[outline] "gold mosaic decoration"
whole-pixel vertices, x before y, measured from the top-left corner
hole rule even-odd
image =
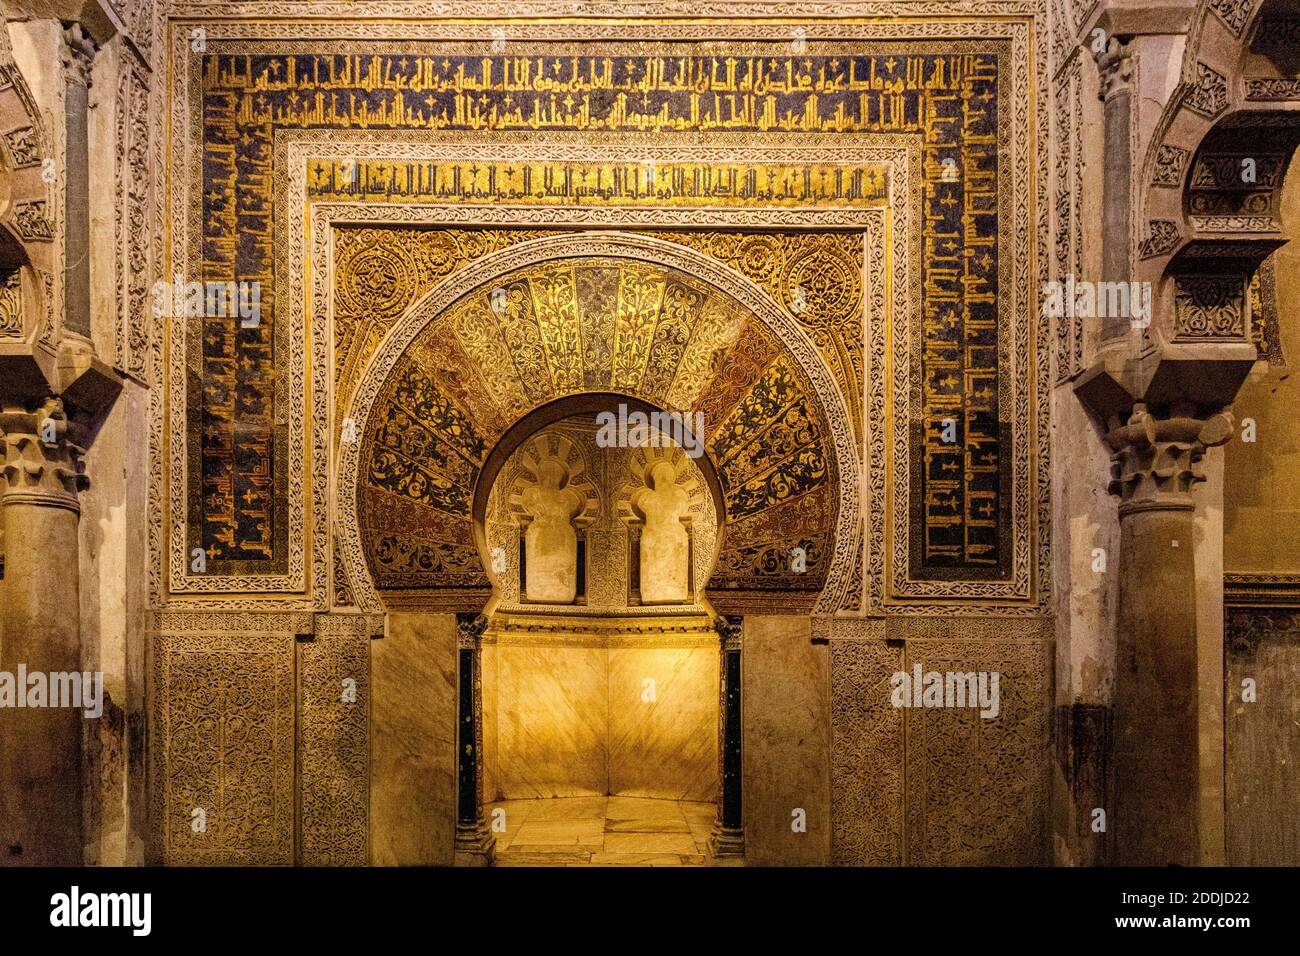
[[[538,405],[581,392],[618,392],[670,410],[702,413],[705,446],[718,468],[729,524],[710,588],[738,591],[769,590],[817,592],[826,580],[836,505],[830,492],[834,472],[824,411],[799,364],[766,326],[705,280],[656,263],[606,255],[540,261],[477,287],[437,313],[400,355],[366,420],[360,463],[362,548],[379,589],[487,589],[488,582],[471,533],[470,498],[488,453],[508,426]],[[795,571],[787,553],[794,546],[805,548],[807,564]]]
[[[860,232],[820,231],[741,232],[712,230],[688,231],[646,231],[641,232],[693,248],[750,279],[787,310],[804,328],[839,381],[848,385],[848,404],[857,432],[861,436],[861,393],[863,378],[863,238]],[[433,286],[477,260],[510,245],[540,236],[561,234],[560,230],[366,228],[337,228],[335,243],[336,271],[334,326],[336,410],[340,415],[376,345],[400,315]]]

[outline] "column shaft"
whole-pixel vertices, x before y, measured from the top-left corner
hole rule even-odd
[[[1198,466],[1208,448],[1224,443],[1231,434],[1231,417],[1222,412],[1203,420],[1192,406],[1178,406],[1157,417],[1141,402],[1135,405],[1125,424],[1114,427],[1106,437],[1113,450],[1111,492],[1120,496],[1120,546],[1113,746],[1114,787],[1112,861],[1120,865],[1193,865],[1200,862],[1199,687],[1193,485],[1205,479]]]
[[[1120,570],[1122,586],[1118,615],[1114,750],[1115,801],[1113,854],[1119,865],[1196,864],[1198,853],[1198,669],[1192,508],[1191,503],[1121,512]]]
[[[742,619],[736,615],[720,619],[718,626],[721,639],[720,652],[720,734],[718,815],[710,841],[710,849],[715,858],[744,858],[744,844],[742,792],[741,679],[741,637]]]
[[[458,789],[455,857],[457,865],[486,865],[492,863],[496,838],[488,831],[484,812],[483,791],[481,643],[487,621],[480,615],[458,614],[458,699],[457,771]]]
[[[83,862],[82,795],[83,708],[53,705],[51,675],[81,672],[77,487],[82,480],[74,460],[76,449],[66,440],[66,420],[56,399],[34,414],[14,410],[0,413],[4,453],[3,523],[6,559],[0,611],[0,679],[9,682],[13,696],[0,711],[0,865],[79,865]],[[29,692],[44,683],[44,707],[15,706],[32,702]]]

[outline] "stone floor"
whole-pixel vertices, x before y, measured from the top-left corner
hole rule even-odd
[[[707,842],[716,814],[716,804],[631,797],[613,796],[510,800],[487,804],[487,818],[491,827],[496,809],[505,810],[504,832],[496,832],[496,862],[502,866],[610,866],[675,866],[706,865],[709,861]]]

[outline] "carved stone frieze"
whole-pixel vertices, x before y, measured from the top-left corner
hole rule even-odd
[[[25,325],[22,278],[20,269],[13,269],[5,272],[0,278],[0,337],[21,337],[25,331]]]
[[[13,160],[13,164],[17,168],[32,166],[40,163],[43,157],[39,134],[33,126],[20,127],[3,133],[5,143]]]
[[[1245,79],[1246,91],[1246,99],[1252,101],[1279,102],[1283,101],[1300,100],[1300,79],[1294,78],[1264,77],[1249,77]]]
[[[1210,339],[1243,339],[1246,334],[1246,312],[1245,283],[1240,276],[1179,275],[1175,279],[1175,333],[1177,337],[1201,340]]]
[[[1152,173],[1152,184],[1162,186],[1177,187],[1182,185],[1183,174],[1190,154],[1188,150],[1168,144],[1162,144],[1157,153],[1156,164]]]
[[[1153,220],[1148,223],[1147,237],[1143,239],[1140,245],[1140,256],[1145,259],[1162,255],[1173,250],[1181,240],[1181,232],[1177,224],[1170,220]]]
[[[1204,63],[1198,62],[1196,66],[1195,80],[1194,84],[1186,95],[1185,104],[1191,110],[1201,115],[1212,119],[1222,114],[1228,105],[1229,99],[1227,77]]]
[[[55,227],[46,214],[47,203],[42,199],[19,204],[15,207],[14,222],[21,238],[28,241],[52,241],[55,236]]]
[[[1228,29],[1235,36],[1241,36],[1242,30],[1255,6],[1258,0],[1209,0],[1209,6],[1215,15]]]

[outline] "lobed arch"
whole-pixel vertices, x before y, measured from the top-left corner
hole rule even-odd
[[[1200,298],[1197,308],[1213,308],[1242,283],[1248,283],[1261,262],[1284,241],[1278,214],[1282,182],[1292,154],[1300,142],[1300,82],[1280,83],[1276,77],[1257,75],[1268,58],[1260,54],[1279,22],[1300,22],[1300,5],[1290,0],[1238,0],[1232,3],[1200,1],[1194,13],[1177,85],[1165,106],[1148,147],[1143,168],[1151,172],[1142,184],[1141,233],[1137,238],[1138,278],[1163,286],[1175,299],[1167,314],[1175,314],[1181,302]],[[1207,259],[1217,259],[1215,270],[1223,280],[1216,289],[1198,282],[1199,294],[1185,291],[1193,276],[1203,275]],[[1241,180],[1240,159],[1255,159],[1255,183]],[[1178,324],[1159,330],[1167,339],[1179,337]]]
[[[723,517],[717,561],[706,592],[720,612],[762,606],[792,609],[834,606],[846,588],[859,545],[858,452],[842,394],[828,368],[799,324],[747,278],[690,249],[652,237],[611,231],[531,239],[485,257],[438,285],[405,313],[376,349],[347,407],[357,441],[338,441],[335,491],[342,559],[363,610],[415,605],[446,610],[480,611],[492,594],[474,508],[486,498],[496,466],[549,415],[567,415],[566,403],[634,398],[646,408],[705,412],[705,448]],[[795,575],[785,552],[806,543],[808,570]]]

